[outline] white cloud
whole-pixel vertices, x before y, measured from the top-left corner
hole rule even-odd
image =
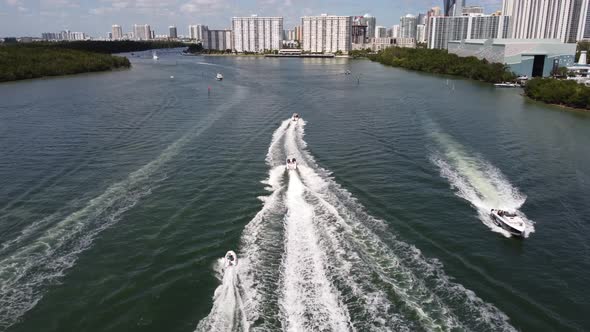
[[[210,14],[216,12],[226,9],[229,7],[225,0],[191,0],[180,7],[181,12],[193,13],[197,12]]]
[[[24,5],[22,0],[5,0],[5,3],[8,5],[13,7],[22,6]]]

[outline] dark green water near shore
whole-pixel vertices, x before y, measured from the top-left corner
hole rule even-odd
[[[498,90],[486,84],[403,71],[367,61],[339,59],[267,59],[255,57],[186,57],[161,51],[158,63],[146,52],[132,58],[132,70],[0,84],[0,331],[191,331],[216,327],[222,330],[364,330],[589,331],[590,262],[590,117],[526,100],[514,90]],[[518,210],[526,220],[528,237],[522,240],[511,238],[491,222],[486,211],[494,207]],[[240,258],[239,269],[222,271],[217,260],[232,248]],[[282,169],[284,158],[297,155],[301,168],[293,173]],[[305,120],[295,124],[285,120],[295,111]],[[224,73],[224,81],[214,81],[216,72]]]

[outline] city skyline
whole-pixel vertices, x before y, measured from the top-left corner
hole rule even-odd
[[[368,12],[377,18],[377,25],[388,26],[399,24],[400,17],[409,14],[423,13],[434,6],[443,7],[443,1],[420,0],[416,1],[405,0],[395,4],[391,4],[384,0],[379,0],[356,3],[346,1],[335,3],[324,1],[300,0],[250,0],[244,1],[226,0],[101,0],[84,2],[72,0],[0,0],[0,37],[17,36],[39,36],[44,32],[55,32],[67,29],[74,31],[82,31],[94,37],[103,37],[109,33],[113,24],[120,25],[124,33],[132,31],[134,24],[142,25],[147,23],[158,34],[167,34],[169,25],[177,26],[179,35],[188,35],[188,26],[194,24],[203,24],[215,29],[231,28],[231,17],[255,14],[262,16],[284,16],[284,29],[291,29],[301,21],[301,17],[326,13],[330,15],[362,15]],[[487,13],[501,8],[501,0],[467,1],[467,5],[482,5]]]

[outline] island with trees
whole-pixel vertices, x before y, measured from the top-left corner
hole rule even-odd
[[[65,75],[130,68],[131,64],[127,57],[112,55],[112,53],[133,52],[161,48],[172,48],[186,46],[182,43],[163,41],[146,42],[128,41],[79,41],[75,42],[66,42],[52,43],[46,42],[19,44],[8,44],[0,45],[0,82]]]

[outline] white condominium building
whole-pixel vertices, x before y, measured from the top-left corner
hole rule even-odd
[[[123,35],[122,28],[120,25],[112,25],[112,34],[111,39],[114,40],[119,40],[123,39]]]
[[[198,41],[203,41],[205,37],[205,34],[208,29],[208,26],[199,24],[197,25],[189,25],[189,38]]]
[[[148,40],[152,39],[152,32],[150,27],[151,26],[146,24],[144,25],[139,25],[135,24],[134,27],[133,31],[134,37],[136,40]]]
[[[477,16],[447,16],[449,17],[437,16],[429,17],[429,24],[426,37],[429,49],[446,49],[449,41],[454,41],[466,39],[479,39],[502,38],[507,38],[508,34],[508,26],[510,22],[510,17],[502,16],[481,15]]]
[[[588,9],[588,0],[503,0],[503,6],[502,13],[507,16],[511,16],[510,23],[510,38],[523,39],[558,39],[564,42],[575,42],[583,33],[585,23]]]
[[[407,14],[407,15],[400,18],[400,37],[405,38],[416,38],[417,32],[417,17],[411,14]]]
[[[203,46],[205,49],[225,51],[228,50],[233,50],[232,43],[232,30],[207,30],[204,35]]]
[[[351,42],[352,20],[352,16],[330,16],[325,13],[320,16],[310,16],[302,17],[303,35],[303,51],[315,53],[322,53],[327,52],[334,53],[340,51],[347,54],[352,48]]]
[[[282,45],[283,25],[283,17],[259,17],[255,14],[250,17],[232,17],[232,34],[234,50],[238,52],[261,52],[280,49]]]

